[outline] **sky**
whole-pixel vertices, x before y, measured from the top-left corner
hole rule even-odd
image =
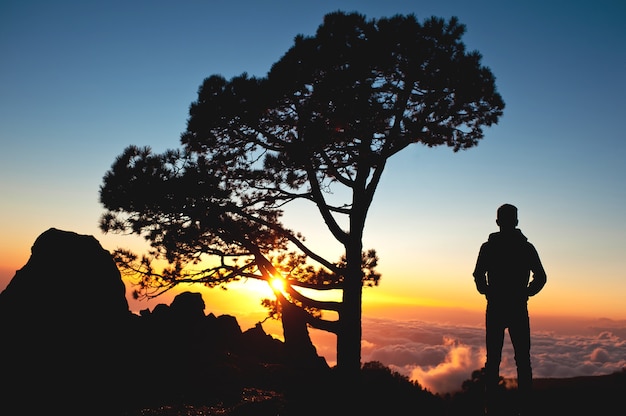
[[[519,208],[520,229],[537,248],[549,278],[544,290],[530,301],[534,376],[556,377],[607,374],[626,366],[626,185],[626,135],[623,122],[626,111],[626,3],[620,0],[507,2],[488,0],[386,1],[275,1],[271,2],[206,0],[108,2],[4,0],[0,1],[0,291],[27,262],[34,239],[50,227],[95,236],[105,249],[144,247],[139,238],[104,234],[97,228],[102,209],[97,196],[104,174],[127,145],[150,146],[157,152],[180,147],[179,136],[185,129],[189,109],[204,78],[217,73],[227,78],[245,73],[262,78],[292,45],[296,34],[313,35],[327,13],[340,10],[376,18],[413,13],[419,18],[457,16],[467,29],[463,39],[468,49],[481,52],[482,64],[490,68],[507,107],[498,124],[487,129],[478,147],[455,153],[448,148],[411,147],[390,159],[368,216],[363,245],[378,250],[381,286],[364,291],[363,360],[379,360],[441,393],[457,387],[484,363],[483,334],[484,298],[476,292],[471,276],[480,244],[495,230],[496,208],[510,202]],[[248,280],[227,291],[185,288],[203,293],[208,312],[236,315],[244,330],[264,317],[259,303],[265,289]],[[301,209],[285,212],[285,222],[304,232],[320,251],[337,249],[314,216]],[[332,364],[335,344],[327,333],[311,332],[318,351]],[[170,302],[175,292],[146,304],[128,299],[133,312]],[[504,351],[503,374],[513,375],[512,353]],[[276,322],[266,326],[280,336]]]

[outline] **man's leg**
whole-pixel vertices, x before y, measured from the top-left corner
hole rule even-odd
[[[522,412],[528,409],[530,405],[532,389],[532,370],[530,352],[531,342],[529,320],[527,309],[516,320],[509,329],[512,344],[514,349],[516,366],[517,366],[518,388],[519,401]]]
[[[488,413],[497,407],[497,394],[499,378],[499,369],[501,361],[505,327],[502,320],[502,316],[500,316],[494,311],[488,308],[486,316],[486,349],[487,355],[485,367],[485,381],[486,409]]]

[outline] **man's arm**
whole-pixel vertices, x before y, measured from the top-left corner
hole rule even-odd
[[[547,281],[547,276],[537,252],[533,245],[531,243],[531,257],[532,261],[531,266],[531,270],[533,274],[532,279],[528,287],[528,296],[533,296],[540,292],[546,283]]]
[[[487,272],[485,260],[486,254],[485,255],[486,247],[484,243],[480,249],[473,275],[476,286],[478,292],[484,295],[487,293],[488,289],[487,278],[486,276]]]

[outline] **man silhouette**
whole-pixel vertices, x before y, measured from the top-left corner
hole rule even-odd
[[[487,355],[485,367],[486,414],[494,414],[494,397],[499,381],[499,373],[505,329],[507,328],[514,350],[518,383],[518,393],[520,401],[520,415],[528,407],[532,385],[532,371],[530,357],[530,330],[527,303],[529,297],[538,293],[546,283],[546,274],[536,250],[518,228],[517,208],[509,203],[498,207],[496,222],[501,231],[490,234],[488,240],[481,246],[473,275],[478,292],[486,296],[487,301],[486,314],[486,345]]]

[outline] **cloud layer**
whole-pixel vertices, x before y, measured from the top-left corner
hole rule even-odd
[[[443,324],[413,320],[407,321],[368,318],[364,317],[363,322],[362,351],[362,362],[378,361],[418,382],[423,387],[435,393],[445,394],[459,390],[463,381],[470,379],[472,371],[482,368],[485,360],[484,337],[484,327]],[[563,378],[581,376],[610,374],[626,367],[626,322],[604,320],[579,324],[577,332],[567,325],[556,325],[556,330],[543,329],[548,325],[537,325],[541,330],[533,330],[531,351],[534,378]],[[514,378],[516,373],[512,347],[507,333],[504,346],[501,373],[503,377]]]

